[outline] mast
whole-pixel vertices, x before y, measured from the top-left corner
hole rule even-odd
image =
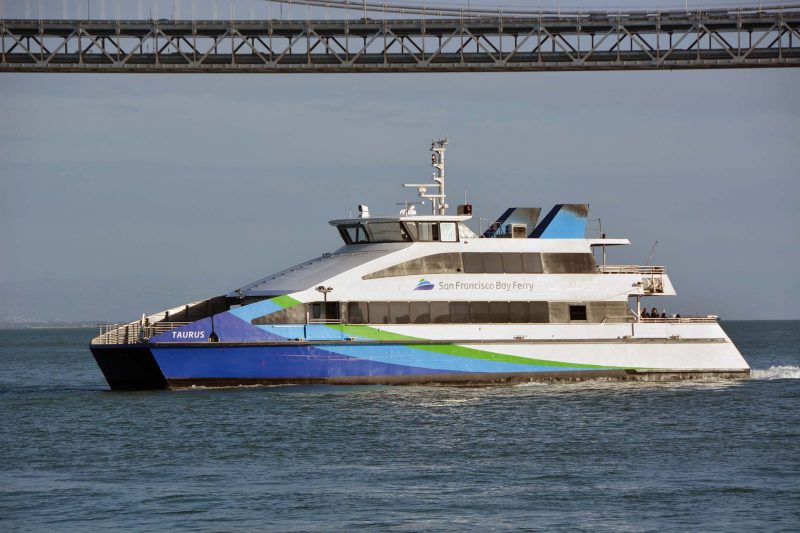
[[[443,139],[433,140],[431,146],[432,158],[432,166],[437,170],[433,175],[433,180],[439,184],[439,195],[438,199],[434,200],[434,212],[436,209],[437,202],[438,206],[439,215],[446,215],[447,204],[445,202],[445,146],[448,142],[447,138]]]
[[[419,198],[432,199],[432,215],[445,215],[448,207],[446,203],[445,184],[445,147],[448,142],[447,138],[433,139],[430,150],[432,152],[431,159],[431,164],[436,170],[433,174],[433,180],[436,184],[404,184],[403,187],[417,188]],[[427,193],[428,187],[438,187],[438,193],[432,194]]]

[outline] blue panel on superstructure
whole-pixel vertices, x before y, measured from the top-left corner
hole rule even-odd
[[[285,338],[263,330],[240,319],[228,312],[224,312],[213,316],[213,328],[220,342],[280,341]],[[205,342],[209,340],[212,329],[212,321],[211,316],[158,335],[150,339],[150,343],[173,342]]]
[[[483,238],[491,238],[498,237],[504,234],[504,229],[507,225],[514,224],[525,224],[528,229],[535,227],[540,213],[540,208],[528,208],[517,207],[513,208],[509,208],[492,224],[484,231]]]
[[[280,311],[283,307],[269,299],[266,299],[243,306],[229,311],[230,314],[239,318],[244,321],[250,323],[253,319]]]
[[[550,211],[530,235],[531,238],[551,238],[555,239],[574,238],[578,238],[582,239],[585,237],[586,225],[588,214],[588,204],[558,204]]]

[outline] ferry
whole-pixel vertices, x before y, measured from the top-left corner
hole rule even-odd
[[[338,249],[223,294],[145,316],[130,323],[103,326],[89,348],[112,390],[127,390],[282,384],[438,384],[465,385],[595,379],[670,381],[687,379],[748,378],[751,369],[714,316],[677,316],[646,312],[641,299],[676,295],[664,266],[606,264],[606,248],[631,244],[628,239],[586,236],[588,204],[558,204],[540,219],[539,207],[510,207],[483,231],[470,229],[472,206],[464,203],[449,215],[445,191],[445,138],[431,142],[432,183],[406,183],[420,198],[406,203],[396,216],[372,216],[367,205],[359,205],[358,216],[329,221],[342,244]]]

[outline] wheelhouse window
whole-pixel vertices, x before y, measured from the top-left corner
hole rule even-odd
[[[412,238],[401,223],[397,222],[375,222],[366,224],[373,242],[411,242]]]
[[[404,227],[413,241],[420,241],[418,234],[417,224],[413,222],[404,223]]]
[[[459,224],[455,222],[408,222],[409,232],[414,235],[415,240],[423,242],[439,241],[444,242],[457,242],[459,237],[460,231]],[[465,227],[465,231],[470,231]]]
[[[438,224],[433,223],[429,222],[419,222],[416,223],[418,234],[419,241],[427,242],[439,240],[439,229]]]
[[[445,242],[458,242],[457,227],[455,222],[443,222],[439,224],[440,241]]]
[[[462,223],[458,223],[458,230],[460,240],[474,238],[479,238],[476,234],[465,225]]]
[[[339,225],[338,229],[345,243],[349,245],[353,244],[399,242],[433,242],[437,241],[444,242],[458,242],[460,238],[468,238],[475,235],[467,227],[455,222],[431,222],[395,221],[371,221],[367,220],[363,222],[355,222]]]
[[[351,225],[339,226],[340,233],[346,244],[358,244],[371,242],[365,227],[361,224]]]
[[[403,223],[399,222],[371,222],[364,224],[351,224],[339,226],[339,230],[342,237],[346,244],[380,243],[391,242],[412,242],[413,239],[411,234]]]

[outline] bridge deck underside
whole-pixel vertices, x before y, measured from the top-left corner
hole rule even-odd
[[[408,20],[268,21],[134,21],[0,20],[0,71],[137,72],[394,72],[687,69],[701,68],[787,67],[800,65],[800,11],[747,15],[704,16],[700,15],[662,16],[630,20],[611,17],[583,20],[497,18],[461,20],[425,19]]]

